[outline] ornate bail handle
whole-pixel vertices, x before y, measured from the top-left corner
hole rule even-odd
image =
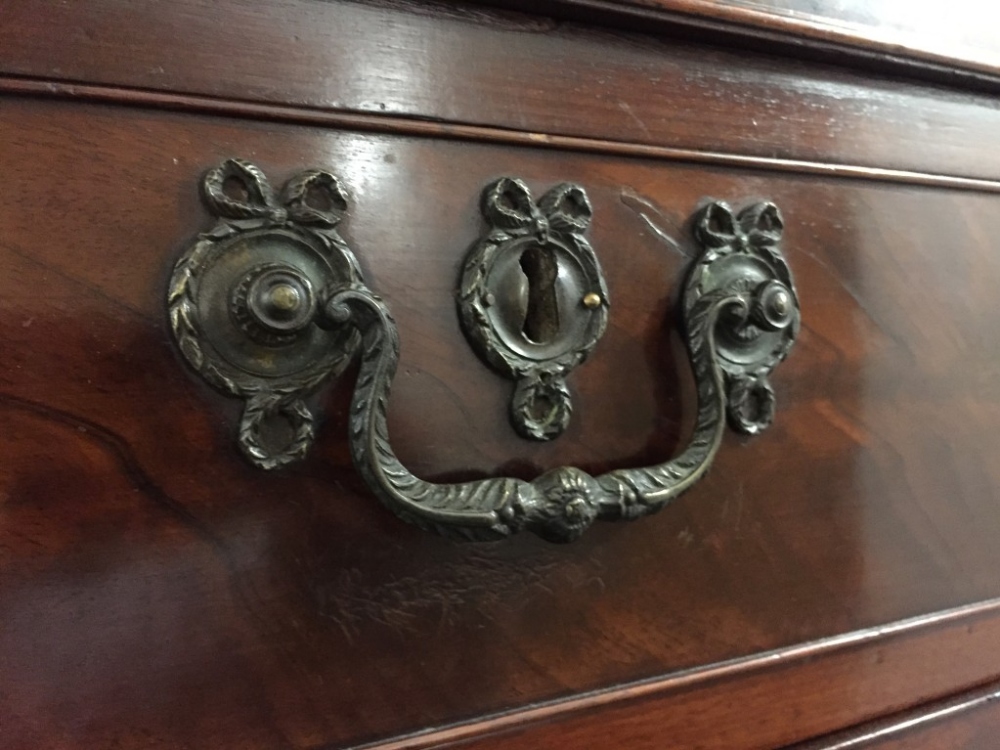
[[[353,256],[331,229],[336,221],[313,222],[329,208],[334,193],[338,221],[347,201],[332,174],[313,170],[288,183],[286,209],[268,202],[264,176],[248,163],[231,161],[222,166],[223,174],[255,177],[257,214],[235,219],[212,201],[208,183],[221,185],[215,171],[206,178],[206,198],[221,222],[178,262],[169,298],[174,335],[189,364],[219,390],[247,399],[247,412],[285,416],[294,433],[284,449],[268,449],[239,437],[244,451],[257,466],[273,468],[300,456],[304,449],[297,425],[312,423],[302,398],[326,378],[339,373],[359,346],[362,360],[350,411],[349,438],[354,464],[376,496],[402,519],[444,535],[475,540],[498,539],[525,529],[558,543],[575,540],[597,519],[634,519],[658,511],[705,475],[721,443],[727,414],[733,429],[755,435],[772,423],[775,401],[767,376],[788,352],[799,330],[800,310],[790,271],[778,247],[783,226],[779,210],[771,203],[756,204],[735,215],[725,203],[712,202],[695,217],[695,232],[703,250],[688,274],[683,297],[683,330],[697,387],[698,409],[693,436],[681,455],[655,466],[614,471],[595,477],[574,467],[560,467],[528,482],[512,478],[493,478],[457,484],[435,484],[416,477],[396,458],[389,440],[386,416],[390,390],[399,360],[399,331],[385,303],[364,285]],[[226,347],[235,330],[253,345]],[[261,346],[276,375],[261,374]],[[293,187],[309,181],[327,194],[313,197],[308,188]],[[226,331],[207,330],[222,317],[230,321]],[[242,369],[242,378],[220,378]]]

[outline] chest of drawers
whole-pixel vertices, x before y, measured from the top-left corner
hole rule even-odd
[[[792,12],[722,3],[551,3],[537,8],[391,2],[215,2],[44,4],[11,0],[0,12],[0,747],[19,748],[616,748],[937,747],[988,748],[1000,665],[998,325],[1000,152],[990,146],[1000,126],[988,37],[964,48],[902,48],[853,16],[825,25]],[[337,230],[397,322],[401,354],[387,415],[393,450],[414,475],[445,484],[502,476],[528,481],[560,465],[596,474],[665,461],[689,444],[699,398],[683,342],[683,281],[702,250],[696,217],[712,200],[742,208],[772,201],[784,216],[780,248],[795,278],[802,323],[794,350],[770,377],[778,402],[773,426],[756,438],[727,431],[708,474],[662,512],[628,523],[597,523],[567,546],[522,533],[494,542],[457,542],[404,523],[382,506],[352,463],[349,436],[357,365],[307,398],[316,436],[305,458],[275,472],[257,469],[236,449],[241,407],[200,380],[177,349],[166,299],[175,262],[214,221],[199,191],[204,173],[233,157],[255,164],[278,186],[310,167],[337,174],[348,200]],[[537,196],[561,182],[583,187],[593,211],[586,233],[606,281],[607,329],[586,362],[568,376],[574,410],[565,432],[550,442],[525,441],[507,420],[512,383],[480,360],[462,330],[455,298],[467,252],[488,229],[479,205],[483,189],[500,176],[517,176]]]

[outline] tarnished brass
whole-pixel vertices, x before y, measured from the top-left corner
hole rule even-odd
[[[202,182],[204,201],[218,221],[210,230],[198,237],[176,264],[167,295],[172,333],[185,359],[209,384],[226,394],[243,398],[246,403],[239,430],[239,445],[248,458],[260,468],[273,469],[303,457],[313,441],[313,415],[303,399],[331,375],[339,374],[352,358],[360,338],[352,328],[320,326],[318,293],[324,289],[361,281],[361,274],[353,255],[334,229],[346,208],[346,196],[333,174],[319,170],[305,171],[288,182],[279,198],[274,195],[263,172],[246,162],[232,158],[206,174]],[[282,445],[270,445],[263,430],[277,415],[287,420],[292,436]],[[324,208],[313,207],[306,198],[311,191],[325,193]]]
[[[332,229],[346,208],[346,199],[332,173],[307,171],[287,184],[280,204],[273,198],[262,174],[248,163],[230,160],[204,178],[206,201],[220,221],[177,262],[168,297],[171,323],[179,347],[190,365],[214,387],[247,400],[239,435],[243,452],[260,468],[275,468],[303,456],[312,438],[312,415],[302,398],[332,375],[339,374],[359,348],[361,364],[350,413],[349,438],[353,461],[373,493],[401,518],[438,533],[468,539],[497,539],[526,529],[552,541],[573,541],[597,519],[635,519],[657,511],[697,483],[709,468],[719,448],[728,416],[733,428],[752,434],[764,430],[773,420],[775,400],[768,376],[793,345],[800,323],[799,304],[789,269],[778,247],[783,227],[779,210],[771,203],[756,204],[735,215],[724,203],[712,202],[699,213],[693,225],[702,249],[688,274],[682,301],[682,325],[697,389],[697,416],[692,437],[680,455],[654,466],[615,470],[596,477],[572,466],[554,469],[529,482],[503,476],[456,484],[437,484],[415,477],[397,458],[390,443],[386,418],[390,388],[399,360],[399,333],[386,305],[364,285],[352,254]],[[483,244],[465,270],[462,295],[471,299],[466,310],[481,316],[502,305],[503,288],[489,289],[491,260],[541,241],[535,235],[500,233]],[[572,296],[584,326],[595,342],[606,321],[608,296],[602,278],[585,276]],[[282,415],[292,427],[293,439],[278,450],[263,446],[261,424],[273,415]],[[587,202],[581,188],[563,185],[543,200],[549,231],[562,220],[553,208],[570,193],[578,208]],[[328,191],[333,211],[321,212],[304,202],[305,190],[319,186]],[[250,198],[238,202],[221,194],[224,181],[232,176],[242,181]],[[508,188],[494,183],[487,195],[500,197]],[[532,230],[547,225],[529,210]],[[503,202],[487,200],[490,210],[507,210]],[[588,203],[584,221],[576,214],[580,227],[591,220]]]
[[[516,381],[510,405],[510,421],[521,436],[537,440],[550,440],[563,433],[569,422],[573,406],[565,376],[588,357],[607,326],[608,294],[600,265],[584,234],[591,221],[592,209],[583,187],[566,183],[552,188],[536,204],[524,182],[507,176],[489,185],[482,194],[482,212],[488,226],[466,259],[458,293],[459,312],[465,333],[479,355],[494,369]]]

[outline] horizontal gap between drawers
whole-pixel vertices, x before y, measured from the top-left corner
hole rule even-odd
[[[878,720],[849,728],[843,731],[786,747],[782,750],[860,750],[882,740],[902,739],[904,735],[930,730],[950,720],[960,719],[966,714],[971,714],[995,704],[1000,705],[1000,681],[993,681],[976,689],[962,692],[941,700],[919,705],[908,711],[896,713]]]
[[[724,167],[839,178],[1000,194],[1000,181],[836,163],[763,157],[570,136],[552,135],[474,125],[441,122],[386,115],[373,115],[215,98],[195,95],[167,93],[139,89],[0,75],[0,94],[12,94],[228,116],[295,124],[343,128],[357,131],[554,149]]]
[[[605,716],[607,711],[638,703],[650,707],[652,713],[663,710],[662,703],[685,692],[778,670],[802,669],[806,664],[820,664],[866,648],[896,649],[907,658],[919,660],[924,653],[941,648],[936,642],[943,631],[983,629],[992,633],[1000,627],[1000,598],[996,598],[901,620],[703,666],[681,670],[669,675],[537,704],[529,707],[482,717],[468,722],[416,732],[390,739],[353,746],[353,750],[429,750],[433,748],[460,747],[471,742],[483,741],[487,746],[491,737],[501,738],[509,732],[519,732],[522,739],[531,736],[532,730],[551,725],[560,726],[581,717]],[[966,684],[942,685],[939,693],[920,700],[939,700],[982,683],[983,676]],[[996,679],[997,673],[990,672],[988,679]],[[498,747],[507,748],[508,744],[498,742]]]

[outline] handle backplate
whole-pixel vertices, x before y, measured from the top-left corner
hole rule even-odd
[[[213,388],[246,401],[239,431],[239,446],[250,461],[260,468],[275,469],[302,458],[314,440],[313,415],[303,399],[329,377],[339,375],[353,358],[361,338],[354,329],[317,326],[321,295],[326,289],[361,282],[362,276],[355,257],[335,230],[346,208],[346,196],[333,174],[320,170],[305,171],[288,182],[279,198],[274,195],[264,173],[248,162],[231,158],[205,175],[202,184],[204,201],[217,220],[215,226],[198,237],[174,266],[167,302],[171,329],[179,349],[189,365]],[[279,446],[270,445],[265,430],[277,415],[284,418],[291,433]]]

